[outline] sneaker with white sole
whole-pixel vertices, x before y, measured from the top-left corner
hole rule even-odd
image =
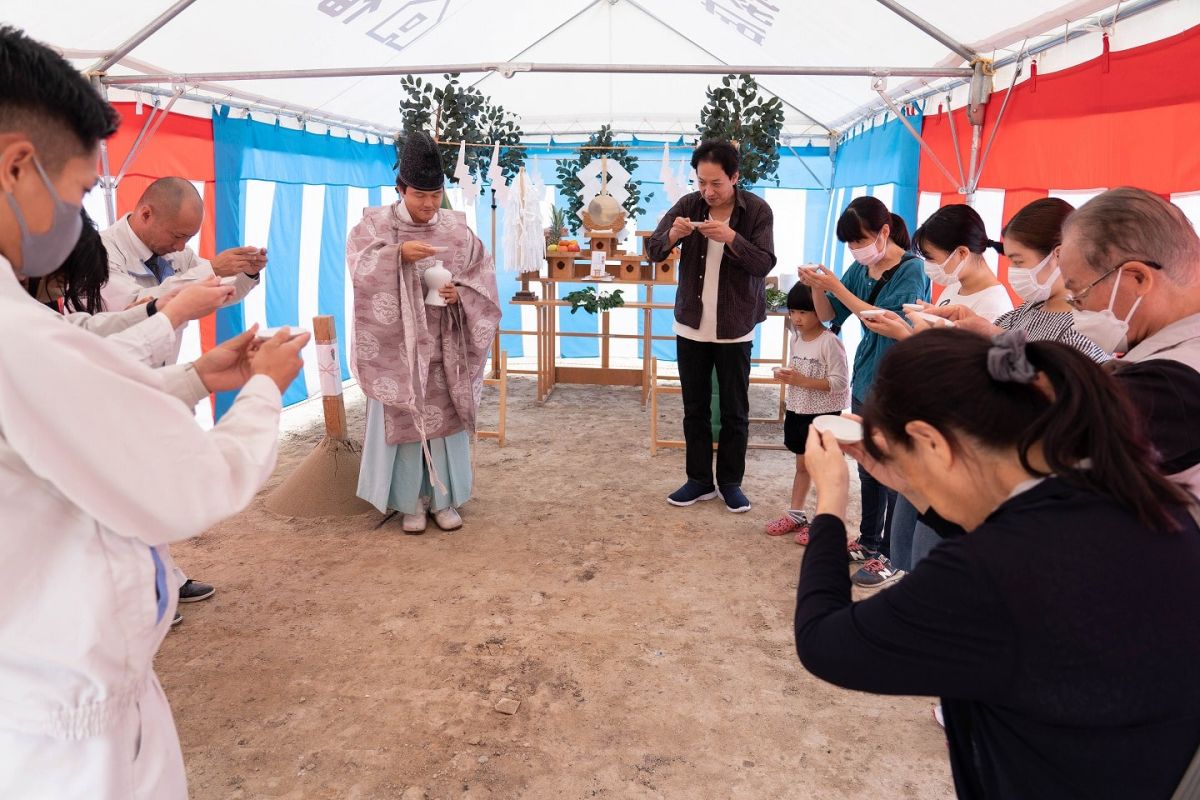
[[[190,579],[187,579],[182,585],[179,590],[178,597],[178,602],[183,603],[199,602],[207,599],[211,597],[215,594],[215,588],[211,585]]]
[[[461,517],[455,508],[450,507],[433,512],[434,521],[441,530],[446,531],[451,531],[456,530],[462,527],[463,522]]]
[[[857,571],[850,577],[853,584],[865,588],[878,588],[894,582],[906,573],[902,570],[898,570],[893,567],[887,557],[882,554],[878,554],[870,559]]]
[[[672,505],[680,507],[690,506],[698,502],[714,499],[719,495],[712,484],[705,484],[689,479],[685,484],[667,497],[667,502]]]
[[[751,503],[741,489],[739,485],[731,484],[719,486],[719,492],[729,511],[735,513],[744,513],[751,510]]]

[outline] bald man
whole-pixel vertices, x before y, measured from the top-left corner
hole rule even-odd
[[[259,273],[266,265],[266,252],[256,247],[237,247],[223,251],[210,262],[197,256],[186,244],[199,232],[203,220],[204,208],[200,195],[189,181],[174,177],[157,179],[145,190],[135,209],[101,234],[109,259],[109,280],[101,293],[107,311],[120,311],[134,303],[158,297],[174,288],[214,274],[221,278],[232,277],[235,291],[229,303],[237,303],[259,283]]]
[[[197,256],[186,244],[200,231],[204,210],[200,195],[189,181],[174,177],[157,179],[145,190],[135,210],[101,233],[109,263],[109,280],[101,291],[106,311],[120,311],[139,301],[152,301],[177,287],[182,288],[214,274],[222,278],[233,277],[234,292],[227,304],[237,303],[259,284],[259,274],[266,264],[266,252],[256,247],[238,247],[223,251],[210,262]],[[180,584],[179,601],[185,603],[205,600],[216,592],[211,585],[189,578],[176,568],[176,579]],[[177,331],[175,347],[168,364],[178,360],[181,327]],[[177,614],[174,623],[183,618]]]

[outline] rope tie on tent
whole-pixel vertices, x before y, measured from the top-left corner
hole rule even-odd
[[[969,66],[974,69],[977,65],[981,67],[984,75],[988,76],[992,76],[995,74],[994,65],[994,59],[992,58],[980,56],[970,62]]]

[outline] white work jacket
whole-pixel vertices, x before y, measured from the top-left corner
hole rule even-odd
[[[217,426],[205,433],[195,423],[190,406],[208,393],[190,365],[151,369],[135,361],[109,340],[64,323],[24,292],[6,259],[0,257],[0,587],[0,730],[64,740],[106,735],[153,683],[152,659],[167,628],[162,619],[174,613],[175,585],[168,586],[163,613],[155,575],[172,575],[166,544],[192,537],[247,506],[272,472],[276,459],[281,393],[265,375],[251,378]],[[166,567],[156,572],[154,548]]]
[[[106,311],[121,311],[140,299],[159,296],[196,280],[214,275],[212,265],[189,248],[163,257],[174,271],[174,275],[166,278],[160,283],[145,263],[153,254],[131,229],[128,214],[100,233],[107,253],[109,265],[109,278],[101,293]],[[261,282],[258,277],[240,274],[234,282],[234,293],[226,305],[238,303]],[[179,336],[171,363],[178,359]]]

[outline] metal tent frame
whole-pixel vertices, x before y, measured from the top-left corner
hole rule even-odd
[[[180,98],[299,119],[302,124],[310,121],[378,137],[393,136],[396,131],[361,120],[299,108],[214,84],[253,80],[392,76],[414,74],[475,73],[486,77],[498,73],[509,79],[520,73],[669,74],[722,75],[732,73],[777,76],[814,76],[867,77],[885,107],[898,117],[946,177],[972,202],[986,159],[1012,92],[1006,96],[986,149],[981,153],[984,112],[990,93],[995,68],[1017,62],[1013,85],[1019,76],[1021,61],[1032,53],[1022,48],[1014,57],[993,63],[895,0],[876,1],[968,62],[969,67],[795,66],[728,64],[687,36],[683,39],[721,63],[684,65],[506,62],[486,62],[394,67],[359,67],[190,73],[152,72],[130,75],[110,75],[106,72],[198,0],[178,0],[111,51],[105,53],[85,71],[99,92],[107,98],[110,86],[170,99],[160,111],[157,100],[116,177],[112,174],[106,144],[101,145],[102,186],[110,224],[115,223],[115,188],[142,146],[151,138],[174,103]],[[952,79],[951,87],[969,84],[968,118],[971,128],[970,163],[964,172],[957,148],[959,178],[955,178],[917,133],[886,89],[888,77]],[[826,132],[834,149],[841,133],[789,103],[792,107]],[[1140,13],[1167,0],[1143,0],[1128,7],[1124,16]],[[634,0],[629,4],[659,24],[667,24]],[[849,127],[875,115],[882,109],[869,107]],[[1119,5],[1108,24],[1123,18]],[[1057,44],[1073,39],[1069,29]],[[1057,45],[1053,42],[1037,49],[1041,50]]]

